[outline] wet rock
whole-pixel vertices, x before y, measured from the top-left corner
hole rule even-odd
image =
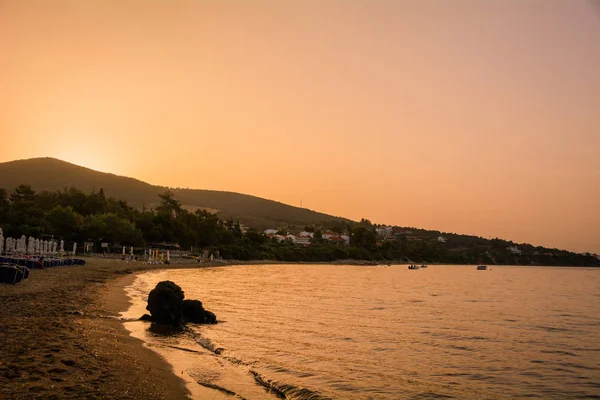
[[[186,321],[195,323],[212,324],[216,323],[216,318],[215,314],[211,312],[204,309],[200,300],[183,300],[183,311],[184,317]]]
[[[146,309],[151,313],[154,322],[165,325],[181,326],[183,322],[183,316],[182,309],[184,294],[180,287],[171,281],[163,281],[158,283],[156,287],[149,293],[148,302]]]
[[[150,316],[146,314],[139,319],[149,321],[151,321],[159,324],[179,327],[188,322],[210,324],[217,323],[215,314],[204,309],[200,300],[184,300],[184,293],[178,285],[171,281],[162,281],[150,292],[146,309],[150,312]]]

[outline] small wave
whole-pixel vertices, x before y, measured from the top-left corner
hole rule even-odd
[[[542,350],[539,352],[547,354],[554,354],[565,355],[569,356],[578,357],[579,355],[566,351],[558,350]]]
[[[250,366],[254,364],[254,362],[246,362],[235,357],[229,356],[223,356],[224,359],[233,364],[245,366]]]
[[[195,342],[203,348],[215,354],[220,355],[226,350],[221,347],[217,347],[211,340],[207,338],[202,336],[191,329],[187,329],[187,332],[189,332],[193,338]]]
[[[598,370],[598,368],[586,366],[584,365],[572,363],[560,363],[559,365],[570,368],[582,369],[587,370]]]
[[[486,337],[480,336],[472,336],[470,337],[466,337],[463,339],[468,340],[482,340],[486,341],[491,339]]]
[[[200,351],[191,349],[178,346],[169,345],[165,347],[167,347],[187,352],[196,353],[200,353]]]
[[[456,398],[453,396],[432,392],[428,391],[430,392],[425,392],[416,394],[410,397],[410,399],[416,399],[414,400],[425,399],[449,399]]]
[[[573,330],[566,328],[555,327],[539,325],[535,327],[542,330],[543,330],[547,332],[569,332]]]
[[[475,349],[466,346],[454,345],[449,345],[448,347],[453,349],[467,351],[472,351]]]
[[[293,385],[279,383],[271,380],[263,376],[254,370],[250,370],[249,372],[254,378],[256,382],[265,388],[268,392],[273,394],[280,398],[285,399],[315,400],[332,400],[329,398],[323,396],[318,393],[305,388],[300,388]]]
[[[245,398],[232,391],[218,385],[209,382],[197,381],[198,384],[205,387],[222,392],[223,393],[241,400],[246,400]]]

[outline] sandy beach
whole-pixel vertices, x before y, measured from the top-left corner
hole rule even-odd
[[[152,269],[195,268],[210,265],[190,264],[149,265],[138,262],[126,263],[121,260],[87,259],[87,265],[32,270],[29,279],[14,285],[0,285],[0,399],[187,399],[189,395],[183,379],[173,372],[172,367],[153,351],[145,347],[141,341],[132,337],[118,318],[120,312],[126,311],[130,304],[124,288],[133,282],[136,273]],[[244,262],[230,261],[226,263],[215,263],[211,266],[243,264],[283,264],[271,261],[258,261]]]
[[[131,337],[116,316],[128,308],[128,299],[123,288],[133,281],[135,272],[157,267],[143,264],[94,259],[85,266],[64,267],[32,271],[29,279],[16,285],[0,285],[0,399],[186,399],[188,394],[183,381],[174,374],[170,366],[155,353],[144,347],[141,341]]]

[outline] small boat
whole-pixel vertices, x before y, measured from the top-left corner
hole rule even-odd
[[[422,264],[420,268],[422,269],[425,268],[428,268],[428,266],[423,264],[423,266]]]
[[[409,265],[408,268],[410,270],[416,270],[421,268],[418,265],[412,264],[413,265]]]
[[[487,266],[483,265],[479,265],[478,267],[477,265],[477,270],[487,270]]]

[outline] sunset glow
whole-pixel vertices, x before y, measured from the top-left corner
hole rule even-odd
[[[0,162],[33,157],[54,157],[101,171],[119,174],[166,186],[224,190],[250,194],[353,219],[368,218],[375,222],[494,237],[577,251],[600,252],[600,16],[593,1],[536,0],[378,1],[345,0],[317,1],[150,1],[0,0]]]

